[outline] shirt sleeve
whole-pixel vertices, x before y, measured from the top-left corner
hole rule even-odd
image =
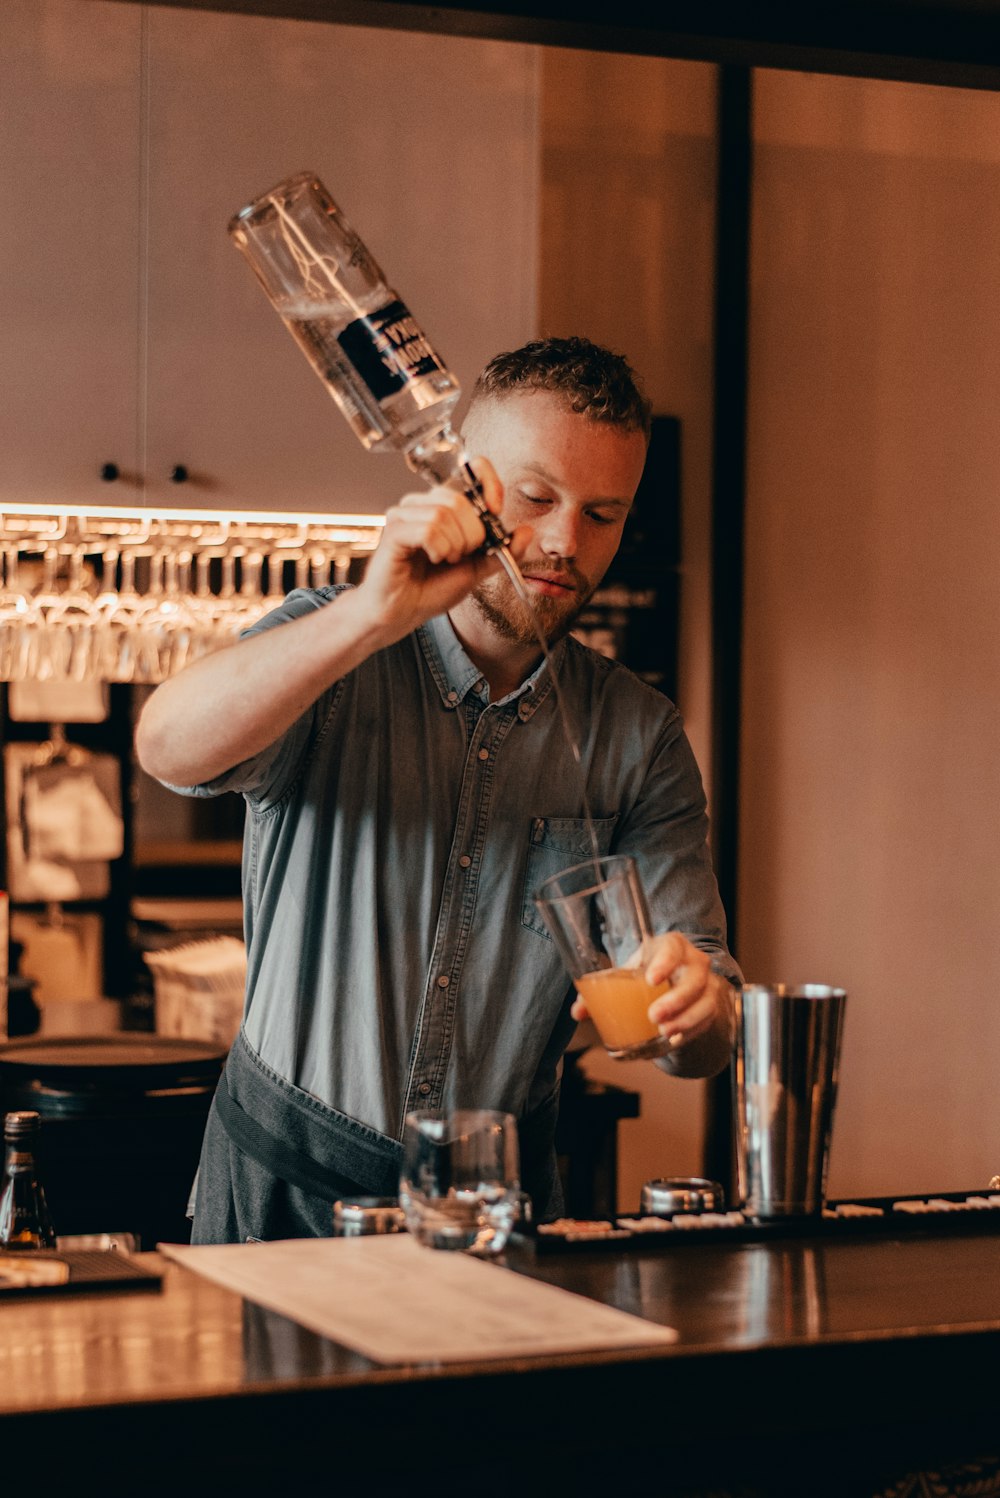
[[[317,729],[327,718],[337,687],[335,682],[275,741],[257,754],[239,763],[211,780],[191,786],[179,786],[163,782],[172,792],[191,797],[214,797],[230,791],[244,794],[253,804],[261,806],[279,800],[294,779],[315,736]],[[316,590],[295,589],[280,605],[239,635],[241,641],[269,629],[276,628],[311,611],[328,605],[349,588],[345,584]]]
[[[660,734],[639,797],[623,819],[615,839],[615,851],[634,855],[647,896],[654,934],[677,930],[711,956],[713,968],[737,987],[743,982],[741,970],[727,947],[726,921],[708,846],[709,821],[702,778],[679,713],[673,709]]]

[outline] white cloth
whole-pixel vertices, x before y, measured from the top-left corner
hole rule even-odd
[[[124,831],[122,818],[112,806],[89,768],[64,765],[54,765],[26,774],[23,787],[24,829],[28,857],[61,862],[88,860],[110,861],[121,856],[124,850]]]

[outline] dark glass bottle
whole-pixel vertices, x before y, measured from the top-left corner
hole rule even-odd
[[[5,1151],[2,1184],[0,1188],[0,1245],[7,1249],[26,1250],[56,1247],[56,1238],[38,1173],[36,1149],[40,1120],[38,1112],[15,1111],[5,1114],[4,1125]]]

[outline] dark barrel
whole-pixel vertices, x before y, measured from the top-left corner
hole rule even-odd
[[[137,1234],[142,1248],[153,1248],[157,1241],[188,1242],[191,1233],[186,1209],[210,1105],[227,1053],[214,1043],[126,1032],[87,1037],[29,1037],[0,1044],[0,1109],[33,1109],[42,1117],[37,1162],[57,1235],[126,1232]]]

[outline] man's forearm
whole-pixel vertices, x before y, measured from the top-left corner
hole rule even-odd
[[[135,744],[141,765],[154,777],[177,786],[191,786],[211,780],[274,743],[327,688],[382,647],[405,636],[435,614],[446,612],[498,565],[480,550],[486,532],[476,510],[459,490],[440,485],[431,491],[408,495],[388,511],[382,537],[359,587],[340,595],[334,607],[324,607],[244,640],[197,663],[159,687],[146,704],[138,726]],[[502,492],[495,474],[486,460],[474,460],[488,505],[497,513]],[[526,545],[531,531],[521,526],[513,544],[516,551]]]
[[[238,642],[195,663],[157,688],[142,711],[136,734],[136,751],[143,768],[157,779],[186,787],[208,781],[269,746],[334,682],[361,663],[383,643],[358,592],[348,592],[336,602]]]

